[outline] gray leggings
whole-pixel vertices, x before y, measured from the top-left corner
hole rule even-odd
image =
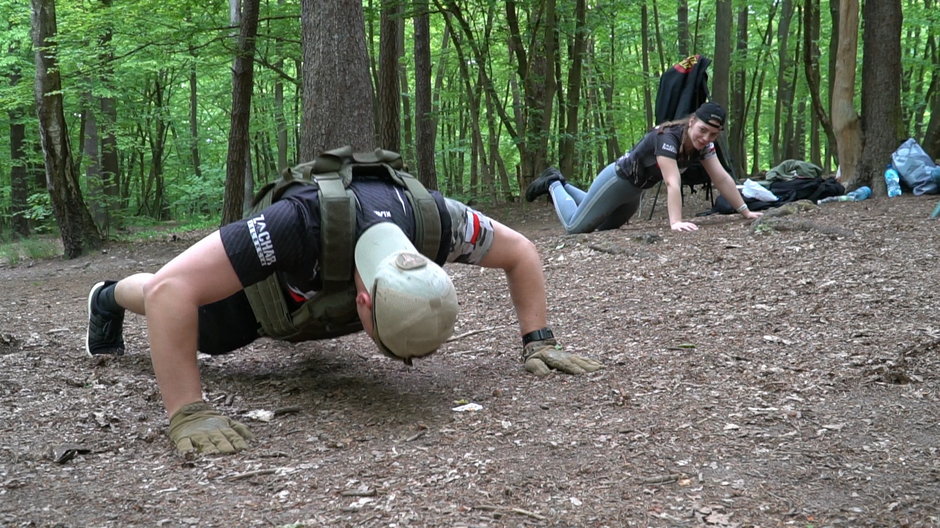
[[[558,217],[568,234],[591,232],[597,230],[617,229],[624,224],[635,214],[639,207],[642,190],[616,174],[615,164],[611,163],[599,173],[586,193],[570,184],[552,183],[550,191]]]

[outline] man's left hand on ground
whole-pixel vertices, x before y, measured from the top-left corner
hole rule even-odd
[[[184,406],[170,418],[169,436],[181,453],[198,452],[206,454],[231,453],[248,448],[247,441],[253,439],[253,435],[246,426],[221,414],[206,403],[199,401]]]
[[[605,367],[598,361],[566,352],[552,339],[530,342],[524,347],[523,356],[526,370],[540,377],[549,374],[552,369],[571,374],[582,374],[596,371]]]

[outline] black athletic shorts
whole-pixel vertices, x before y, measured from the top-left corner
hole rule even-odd
[[[243,290],[225,299],[199,308],[199,331],[198,350],[203,353],[215,355],[227,353],[249,344],[260,337],[260,326],[253,313],[246,294]]]

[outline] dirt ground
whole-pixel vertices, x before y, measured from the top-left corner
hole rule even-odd
[[[97,280],[154,270],[196,239],[197,233],[120,246],[81,259],[26,262],[0,268],[3,291],[0,319],[0,525],[12,527],[759,527],[940,527],[940,219],[928,218],[939,197],[904,197],[829,204],[752,225],[736,216],[704,216],[696,233],[671,233],[660,209],[615,231],[567,237],[547,201],[486,211],[528,235],[540,249],[547,278],[551,325],[567,348],[603,361],[608,368],[592,375],[535,377],[523,370],[515,318],[501,272],[451,264],[462,307],[455,339],[435,355],[409,368],[378,355],[363,334],[296,346],[264,340],[227,357],[200,356],[206,399],[251,427],[257,438],[249,450],[233,456],[177,456],[165,433],[168,424],[151,371],[144,318],[129,315],[125,323],[126,357],[91,359],[83,353],[86,293]],[[694,196],[685,207],[689,214],[704,209]],[[467,403],[479,404],[477,411],[454,410]]]

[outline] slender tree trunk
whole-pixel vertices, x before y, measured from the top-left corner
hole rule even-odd
[[[824,131],[831,145],[837,144],[829,115],[831,107],[831,98],[829,106],[823,103],[819,60],[820,51],[817,45],[819,35],[820,19],[819,4],[818,0],[806,0],[803,11],[804,16],[803,23],[804,38],[803,43],[804,63],[804,72],[812,104],[813,113]],[[827,87],[830,94],[832,93],[832,85]]]
[[[646,3],[642,3],[640,7],[641,11],[641,63],[644,72],[650,72],[649,50],[651,49],[649,26],[649,18],[648,9]],[[652,92],[651,82],[648,81],[643,83],[644,103],[644,111],[646,127],[651,128],[654,124],[654,96]],[[611,42],[614,42],[614,23],[611,26]],[[614,159],[612,155],[606,159]],[[619,154],[614,154],[614,156],[619,156]]]
[[[55,4],[53,0],[31,0],[31,21],[36,70],[35,91],[40,136],[45,166],[46,186],[50,194],[53,210],[60,232],[65,256],[71,259],[79,256],[86,250],[100,247],[103,240],[84,202],[78,180],[78,168],[73,164],[62,100],[62,86],[54,44],[57,34]]]
[[[232,99],[231,122],[228,141],[228,152],[226,164],[226,180],[222,219],[223,224],[230,223],[243,217],[245,210],[246,194],[246,183],[253,182],[253,178],[245,176],[250,173],[250,125],[250,114],[253,85],[253,66],[259,14],[259,0],[243,0],[240,29],[232,71]]]
[[[189,79],[189,121],[190,143],[190,156],[193,168],[193,172],[197,179],[202,179],[199,143],[198,99],[198,89],[196,65],[197,64],[196,55],[191,47],[190,53],[194,60],[190,66]]]
[[[414,25],[415,87],[416,156],[417,170],[417,176],[424,186],[430,189],[438,189],[434,155],[435,149],[435,136],[436,126],[432,113],[430,38],[429,16],[427,11],[428,7],[426,0],[415,0],[414,5],[415,12]]]
[[[383,0],[381,8],[379,61],[378,70],[377,101],[376,100],[378,118],[377,129],[379,140],[379,145],[383,148],[397,152],[401,151],[401,141],[400,134],[401,124],[400,120],[401,110],[400,102],[401,93],[398,64],[401,54],[399,46],[400,38],[400,30],[401,4],[400,0]]]
[[[25,214],[28,208],[27,204],[29,192],[25,135],[26,131],[22,112],[18,110],[12,110],[8,113],[10,126],[10,154],[11,166],[10,170],[11,230],[15,238],[27,238],[30,234],[30,226]],[[18,81],[10,83],[15,85]]]
[[[401,153],[406,164],[414,162],[415,158],[414,131],[414,116],[412,107],[413,93],[412,89],[409,85],[410,76],[408,70],[406,61],[400,60],[397,66],[397,75],[399,80],[401,105],[402,124],[401,128],[403,136],[402,138]],[[398,48],[401,54],[404,54],[404,33],[405,27],[404,18],[399,18],[399,27],[397,34],[399,39]]]
[[[97,100],[89,91],[83,95],[84,108],[83,113],[83,146],[85,161],[85,173],[88,197],[91,201],[90,208],[93,217],[100,230],[106,237],[110,229],[109,223],[108,206],[107,202],[104,198],[104,183],[100,166],[99,145],[99,137],[96,113]]]
[[[791,138],[786,132],[787,128],[792,129],[792,118],[793,96],[790,79],[793,74],[794,67],[789,46],[789,36],[793,9],[792,0],[783,0],[782,11],[777,28],[777,61],[778,65],[776,83],[777,96],[775,99],[774,118],[771,143],[772,147],[772,163],[779,163],[783,159]]]
[[[687,0],[677,0],[677,49],[679,58],[684,58],[692,55],[690,42],[691,42],[689,27],[689,9]]]
[[[562,174],[574,176],[577,172],[579,156],[575,145],[579,134],[579,120],[578,116],[581,103],[582,67],[585,57],[587,37],[586,23],[586,0],[576,0],[575,9],[575,29],[567,83],[567,106],[558,110],[566,112],[566,128],[562,136],[561,147],[559,155]]]
[[[731,118],[728,128],[731,156],[735,174],[742,178],[745,173],[746,165],[745,147],[746,117],[746,97],[747,89],[746,70],[739,66],[734,73],[733,84],[733,98],[728,111]],[[748,7],[743,7],[738,12],[738,22],[736,51],[743,63],[747,54],[748,46]]]

